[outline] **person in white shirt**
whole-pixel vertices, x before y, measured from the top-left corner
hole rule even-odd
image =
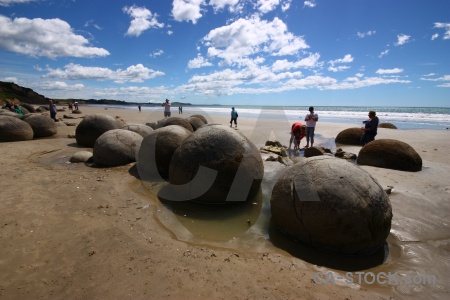
[[[168,99],[167,98],[163,104],[162,102],[162,106],[166,107],[164,109],[164,117],[170,117],[171,115],[170,106],[171,108],[170,100]]]
[[[306,148],[310,147],[309,146],[310,140],[311,142],[311,147],[313,146],[314,142],[314,137],[315,127],[318,120],[318,116],[314,111],[314,107],[309,107],[309,111],[310,113],[306,115],[305,119],[306,125]]]

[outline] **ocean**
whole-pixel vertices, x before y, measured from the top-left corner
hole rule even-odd
[[[361,126],[363,121],[368,119],[367,114],[369,110],[373,110],[377,113],[380,123],[388,122],[394,124],[399,129],[424,129],[447,130],[450,126],[450,107],[393,107],[381,106],[377,107],[347,106],[315,106],[315,112],[319,117],[319,121],[341,123],[355,124],[355,126]],[[308,106],[254,106],[238,105],[234,108],[239,112],[239,118],[279,118],[284,116],[291,121],[303,120],[308,111]],[[211,115],[230,115],[231,106],[213,105],[191,105],[183,107],[183,113],[197,113]],[[162,111],[162,108],[143,104],[142,111]],[[124,106],[100,105],[104,107],[117,107],[137,110],[137,106]],[[172,116],[178,116],[178,107],[172,107]]]

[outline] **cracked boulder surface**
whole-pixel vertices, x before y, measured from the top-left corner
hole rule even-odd
[[[0,142],[5,142],[22,141],[29,140],[33,139],[33,130],[31,126],[27,123],[15,117],[10,116],[6,115],[0,115]]]
[[[390,231],[392,216],[392,208],[389,198],[375,178],[364,170],[346,161],[332,157],[318,156],[302,160],[288,169],[278,180],[272,189],[271,204],[272,218],[281,231],[297,241],[322,251],[352,255],[370,253],[382,247]]]
[[[136,161],[136,156],[143,140],[142,136],[137,133],[128,130],[118,129],[110,130],[101,135],[96,141],[93,150],[93,160],[96,165],[108,167],[112,167],[124,165]]]
[[[259,151],[252,142],[239,132],[226,126],[215,124],[208,124],[201,127],[187,138],[183,142],[174,153],[170,166],[169,180],[172,185],[184,185],[185,189],[181,197],[187,200],[192,200],[205,203],[226,203],[230,201],[245,201],[256,195],[259,190],[264,173],[264,165]],[[201,176],[207,177],[202,181]]]
[[[75,134],[77,143],[80,145],[88,147],[93,147],[95,142],[101,135],[109,130],[118,129],[123,126],[113,117],[109,115],[99,114],[95,114],[93,115],[89,115],[80,122],[76,128]]]
[[[191,131],[181,126],[175,125],[167,125],[169,126],[162,127],[155,130],[145,137],[141,145],[138,155],[138,161],[137,165],[140,178],[147,181],[161,179],[167,179],[169,176],[169,167],[174,152],[184,139],[191,135]]]

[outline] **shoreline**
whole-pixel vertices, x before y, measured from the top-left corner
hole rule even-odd
[[[389,112],[381,111],[377,112],[379,118],[381,123],[385,122],[395,124],[399,130],[421,129],[448,130],[450,127],[449,118],[450,120],[450,108],[419,108],[405,107],[404,109],[423,109],[427,110],[434,109],[444,109],[447,113],[413,112],[406,112],[399,113],[394,110]],[[291,122],[298,121],[302,121],[307,112],[303,110],[298,106],[285,107],[283,106],[251,106],[239,105],[235,107],[239,110],[241,118],[254,118],[279,119],[282,115]],[[361,107],[357,110],[351,110],[357,107],[340,107],[330,106],[326,108],[342,109],[343,108],[349,108],[349,110],[340,110],[322,111],[318,110],[319,118],[322,122],[351,124],[355,127],[362,127],[362,121],[367,118],[367,112],[371,108],[367,107]],[[213,116],[229,116],[231,106],[220,106],[208,105],[202,106],[193,105],[184,107],[184,114],[191,112],[194,113],[209,114]],[[123,107],[120,105],[93,105],[89,104],[84,107],[91,107],[133,110],[137,110],[137,106],[131,105]],[[160,106],[154,105],[141,107],[143,112],[159,112]],[[178,115],[178,107],[172,107],[172,116]],[[391,108],[396,110],[396,107]],[[366,111],[361,108],[366,108]]]
[[[294,244],[275,232],[270,223],[270,206],[268,202],[272,184],[284,167],[277,162],[269,162],[274,169],[267,168],[261,194],[261,202],[240,215],[241,219],[230,221],[237,227],[224,230],[219,223],[210,223],[210,231],[200,219],[171,212],[167,205],[155,199],[133,172],[133,164],[114,168],[94,168],[81,164],[66,163],[72,153],[90,149],[78,146],[68,135],[75,133],[75,126],[59,126],[55,137],[0,144],[2,172],[0,178],[2,197],[0,204],[0,240],[3,246],[0,251],[0,296],[5,299],[22,298],[125,298],[273,298],[291,299],[296,298],[320,299],[337,298],[443,298],[450,293],[446,278],[450,275],[447,262],[450,249],[450,225],[447,220],[450,209],[448,198],[450,187],[446,179],[450,164],[450,132],[443,130],[404,130],[380,129],[376,139],[387,138],[398,139],[411,145],[423,159],[423,170],[415,173],[360,166],[378,180],[382,186],[394,185],[390,199],[393,209],[392,229],[383,252],[373,256],[348,258],[320,253]],[[435,275],[438,283],[413,285],[337,283],[319,284],[313,281],[316,273],[340,275],[356,271],[379,273],[397,272],[404,274]],[[246,136],[259,148],[268,140],[276,139],[286,146],[289,142],[289,120],[245,118],[239,115],[238,130]],[[79,106],[83,116],[96,113],[119,116],[128,123],[155,122],[163,117],[163,109],[153,112],[124,109]],[[318,121],[315,146],[333,145],[336,134],[354,124],[331,123]],[[207,115],[208,123],[229,124],[229,116]],[[360,147],[341,145],[342,150],[358,154]],[[188,117],[190,113],[185,111],[181,116],[172,107],[172,116]],[[251,228],[240,221],[252,218]],[[226,239],[211,243],[207,241],[219,237]],[[57,117],[67,114],[78,117],[67,112],[58,112]],[[81,118],[66,121],[79,123]]]

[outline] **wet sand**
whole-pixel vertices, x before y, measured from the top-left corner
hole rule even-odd
[[[206,207],[195,204],[172,204],[155,197],[164,184],[141,182],[135,164],[114,168],[96,168],[83,164],[71,164],[67,161],[74,152],[90,149],[76,145],[75,139],[67,136],[76,132],[74,126],[59,126],[57,136],[32,141],[1,143],[0,204],[0,299],[59,298],[118,298],[219,299],[228,298],[313,299],[374,299],[441,299],[449,297],[450,233],[448,220],[450,188],[447,174],[450,169],[450,131],[380,129],[377,138],[394,138],[410,144],[423,158],[423,171],[413,173],[362,166],[384,186],[395,186],[390,196],[394,215],[391,232],[384,248],[371,255],[358,257],[327,254],[304,247],[285,238],[270,221],[270,196],[273,183],[287,167],[277,162],[265,162],[265,175],[260,193],[252,201],[231,208],[225,212],[216,207]],[[252,140],[259,149],[269,138],[288,145],[290,124],[284,119],[239,119],[237,129]],[[162,109],[158,112],[92,107],[79,107],[83,114],[103,113],[121,117],[128,123],[154,122],[163,117]],[[316,145],[335,149],[334,138],[340,131],[353,125],[318,122],[316,133]],[[383,273],[396,275],[396,281],[369,284],[372,273],[384,280]],[[209,123],[229,124],[228,116],[207,116]],[[185,106],[182,116],[173,112],[172,116],[186,117],[197,112]],[[343,150],[357,154],[360,147],[342,145]],[[355,279],[352,284],[340,279],[348,273]],[[417,281],[411,284],[402,284],[408,277]],[[366,279],[358,283],[357,272]],[[64,120],[78,124],[82,119]]]

